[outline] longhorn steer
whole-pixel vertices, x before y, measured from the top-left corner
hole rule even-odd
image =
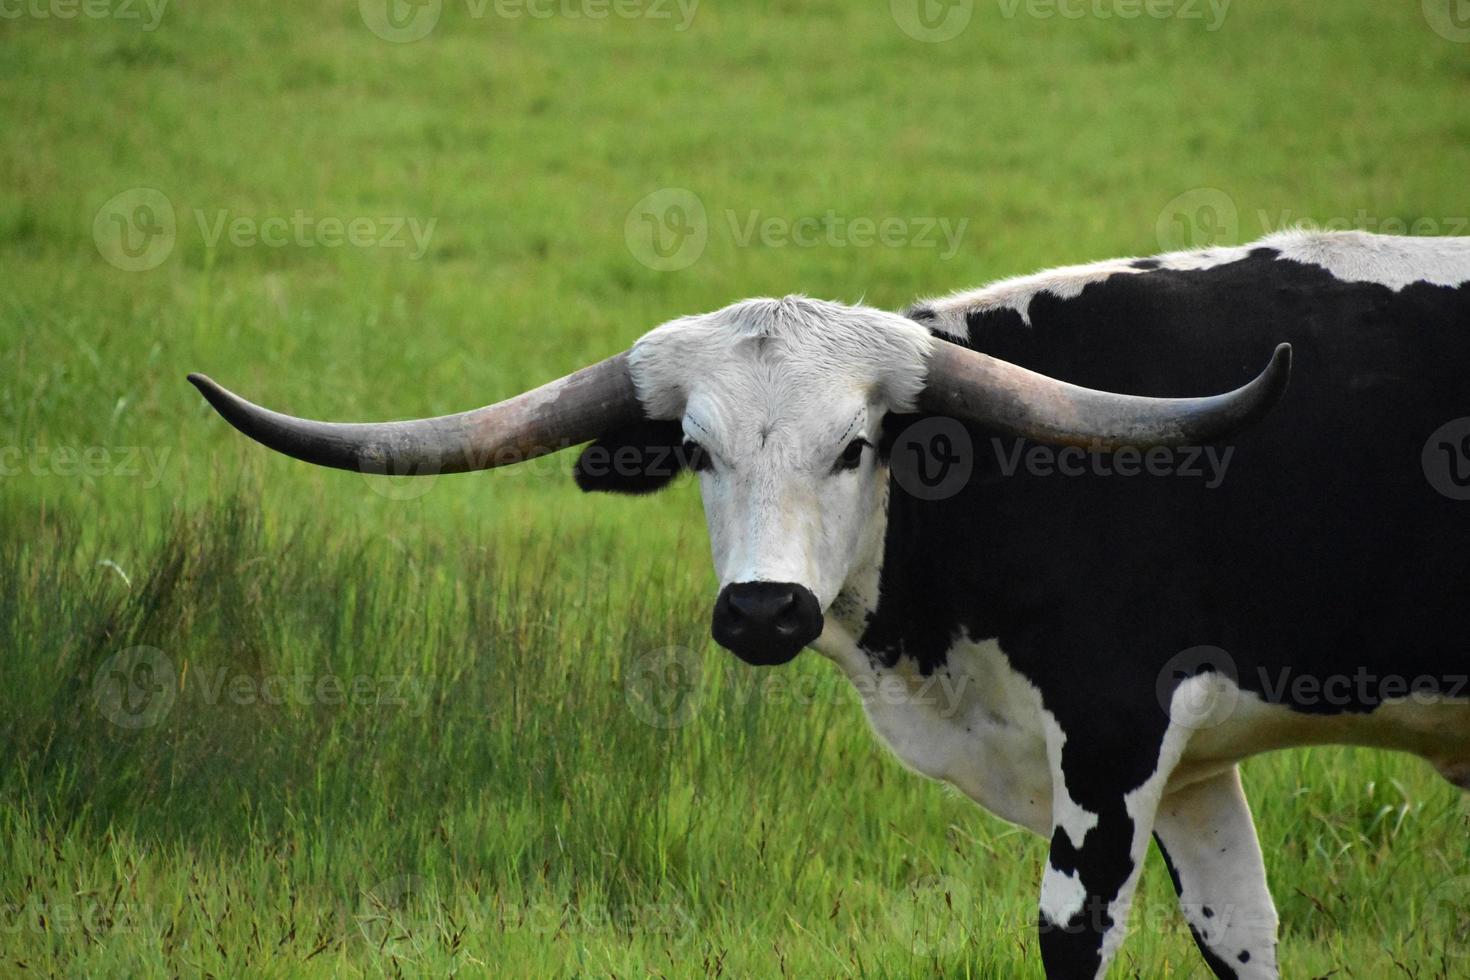
[[[950,704],[929,696],[865,698],[873,729],[914,770],[950,782],[998,815],[1050,838],[1039,916],[1041,951],[1049,978],[1100,977],[1118,946],[1151,833],[1168,860],[1189,926],[1218,977],[1276,977],[1276,917],[1236,763],[1266,749],[1331,742],[1387,747],[1422,755],[1461,788],[1470,789],[1470,694],[1462,619],[1470,569],[1470,241],[1291,231],[1257,244],[1060,269],[921,304],[904,316],[800,298],[750,301],[661,325],[622,354],[530,393],[465,415],[407,423],[332,425],[267,413],[199,376],[190,377],[229,422],[270,447],[314,463],[377,472],[447,472],[501,465],[595,438],[574,468],[583,489],[647,493],[687,468],[698,471],[720,588],[711,622],[715,639],[751,664],[783,664],[809,645],[836,662],[856,685],[930,692],[934,672],[949,674]],[[1286,347],[1253,379],[1264,353],[1287,341],[1298,363],[1288,391]]]

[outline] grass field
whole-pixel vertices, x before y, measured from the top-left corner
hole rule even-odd
[[[915,9],[905,1],[501,2],[137,4],[26,0],[0,17],[0,700],[0,976],[338,975],[1039,977],[1033,921],[1043,844],[901,768],[872,741],[853,693],[813,654],[776,674],[742,668],[707,639],[711,576],[696,492],[688,483],[649,501],[580,497],[560,456],[519,469],[411,482],[314,469],[267,453],[227,429],[182,378],[197,369],[269,406],[324,418],[408,417],[471,408],[613,352],[662,320],[757,294],[794,292],[887,306],[1042,266],[1255,235],[1300,220],[1439,234],[1470,233],[1470,35],[1438,0],[1155,4],[1169,16],[1122,17],[1128,0],[1069,5],[1070,18],[1035,0]],[[1282,920],[1282,961],[1288,977],[1469,977],[1470,808],[1422,763],[1364,751],[1319,749],[1254,760],[1245,767]],[[1206,976],[1153,858],[1117,976]]]

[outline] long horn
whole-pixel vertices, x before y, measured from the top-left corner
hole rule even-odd
[[[624,352],[507,400],[463,413],[419,420],[379,423],[329,423],[298,418],[270,411],[243,399],[198,373],[187,377],[222,416],[242,433],[281,453],[319,465],[379,474],[432,474],[470,471],[521,462],[593,439],[612,429],[637,421],[643,415]]]
[[[1284,391],[1290,374],[1291,346],[1279,344],[1266,368],[1248,384],[1225,394],[1193,398],[1156,398],[1104,392],[1063,382],[935,337],[925,388],[919,400],[921,408],[1045,443],[1114,449],[1126,446],[1139,447],[1194,445],[1222,439],[1256,422],[1273,407]]]

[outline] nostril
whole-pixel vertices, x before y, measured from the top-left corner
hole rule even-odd
[[[757,617],[759,603],[754,597],[732,592],[727,595],[726,605],[731,618],[737,621]]]
[[[794,592],[789,592],[774,598],[772,605],[771,620],[777,629],[784,633],[792,633],[796,631],[799,625],[799,613],[797,597]]]

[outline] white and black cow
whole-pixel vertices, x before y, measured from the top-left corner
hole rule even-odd
[[[234,426],[275,449],[315,463],[376,472],[445,472],[496,466],[592,439],[574,471],[584,489],[647,492],[665,485],[683,468],[698,471],[720,587],[712,621],[715,639],[751,664],[782,664],[811,645],[867,690],[931,691],[937,674],[953,697],[866,697],[873,729],[914,770],[950,782],[995,813],[1051,839],[1040,904],[1040,946],[1049,978],[1101,976],[1119,944],[1150,835],[1166,854],[1188,923],[1217,976],[1275,977],[1277,920],[1236,763],[1260,751],[1321,742],[1381,746],[1421,755],[1457,786],[1470,790],[1470,662],[1463,629],[1470,577],[1470,424],[1470,353],[1470,239],[1415,239],[1298,230],[1249,245],[1059,269],[920,304],[904,315],[797,298],[749,301],[657,327],[620,355],[514,399],[459,416],[392,424],[324,424],[267,412],[194,375],[205,396]]]

